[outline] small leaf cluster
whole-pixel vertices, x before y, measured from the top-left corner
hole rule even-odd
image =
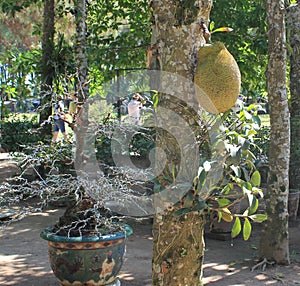
[[[232,237],[235,237],[242,232],[245,240],[249,238],[252,228],[250,221],[257,222],[262,222],[266,219],[266,215],[257,213],[259,205],[259,199],[263,197],[263,192],[260,187],[261,183],[261,176],[255,165],[256,158],[252,150],[256,148],[255,141],[256,135],[260,127],[260,121],[254,106],[240,108],[239,111],[221,115],[223,122],[215,132],[214,136],[215,140],[212,150],[210,158],[205,158],[199,168],[197,177],[195,178],[194,187],[199,197],[207,202],[211,213],[217,212],[219,221],[233,222]],[[234,208],[235,205],[246,200],[248,203],[248,207],[240,213],[235,213]]]

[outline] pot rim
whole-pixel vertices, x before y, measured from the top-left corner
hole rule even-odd
[[[118,231],[112,234],[98,235],[74,237],[63,236],[59,235],[56,234],[52,232],[53,227],[48,227],[43,230],[40,234],[40,237],[48,241],[57,242],[96,242],[114,240],[125,238],[133,234],[133,230],[132,227],[127,224],[122,223],[120,224],[124,229],[124,231]]]

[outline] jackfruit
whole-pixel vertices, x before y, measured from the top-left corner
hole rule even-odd
[[[240,93],[241,81],[241,74],[238,66],[234,58],[221,41],[213,44],[201,47],[198,53],[198,61],[194,78],[196,97],[201,107],[207,111],[214,114],[222,113],[228,111],[235,103]]]

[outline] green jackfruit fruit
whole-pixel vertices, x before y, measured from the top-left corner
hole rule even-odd
[[[228,111],[235,103],[240,93],[241,81],[241,76],[239,68],[234,58],[226,48],[223,43],[218,42],[211,45],[206,45],[200,48],[198,55],[198,61],[194,80],[197,99],[202,108],[211,113],[216,114]]]

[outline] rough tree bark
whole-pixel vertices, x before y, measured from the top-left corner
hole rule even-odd
[[[154,50],[152,60],[160,70],[181,76],[193,82],[199,47],[206,42],[200,26],[201,20],[208,24],[210,10],[212,6],[212,1],[208,0],[182,1],[154,0],[150,3],[153,14],[153,25],[152,46]],[[197,286],[202,285],[202,266],[204,251],[203,231],[205,222],[204,218],[196,212],[177,217],[173,215],[177,207],[173,205],[169,208],[156,214],[153,227],[154,241],[152,272],[152,284],[156,286]],[[158,129],[157,140],[157,145],[164,149],[167,159],[166,167],[160,179],[161,185],[168,189],[169,182],[163,181],[167,178],[172,178],[178,169],[184,168],[178,144],[175,138],[180,138],[180,133],[175,135]],[[159,94],[159,106],[173,111],[191,125],[193,125],[193,119],[185,103],[194,101],[193,86],[188,87],[177,87],[185,94],[184,103],[165,94]],[[179,82],[162,83],[171,86]],[[176,128],[176,122],[174,122],[174,133]],[[168,117],[168,121],[173,120]]]
[[[55,28],[54,23],[54,0],[44,0],[43,30],[42,47],[42,54],[41,75],[41,79],[42,85],[41,89],[42,99],[41,103],[44,108],[41,112],[40,117],[40,123],[43,123],[51,115],[52,109],[51,105],[50,105],[52,93],[52,86],[53,82],[54,70],[52,59],[53,58],[52,53],[53,53]],[[41,131],[41,137],[45,139],[47,136],[51,135],[51,125],[45,123]]]
[[[299,34],[300,26],[300,4],[296,4],[288,8],[288,16],[287,16],[289,32],[289,43],[291,48],[290,61],[290,86],[291,98],[290,102],[291,124],[291,143],[290,166],[289,176],[290,184],[290,189],[299,189],[300,181],[300,32]]]
[[[289,250],[288,217],[287,207],[289,187],[288,173],[289,169],[290,131],[290,126],[286,84],[286,41],[285,18],[285,9],[283,0],[266,0],[268,31],[268,39],[269,43],[268,60],[267,81],[270,109],[270,120],[271,124],[270,139],[269,165],[268,184],[265,196],[266,208],[268,219],[264,224],[260,244],[260,256],[269,260],[274,261],[279,264],[289,264]]]
[[[77,73],[78,99],[79,102],[85,102],[89,95],[88,72],[88,63],[86,51],[87,33],[87,25],[86,21],[87,13],[87,5],[86,0],[74,0],[76,27],[76,37],[75,56]],[[86,123],[88,119],[88,110],[82,109],[77,117],[77,124],[75,129],[74,129],[76,137],[76,144],[75,165],[77,170],[81,170],[84,159],[84,154],[86,135]]]
[[[76,15],[75,13],[76,21],[76,44],[75,48],[76,48],[75,52],[76,66],[78,78],[78,100],[81,102],[85,101],[88,97],[89,93],[88,76],[88,63],[86,51],[87,35],[87,25],[86,21],[87,13],[87,7],[86,0],[74,0],[75,9]]]

